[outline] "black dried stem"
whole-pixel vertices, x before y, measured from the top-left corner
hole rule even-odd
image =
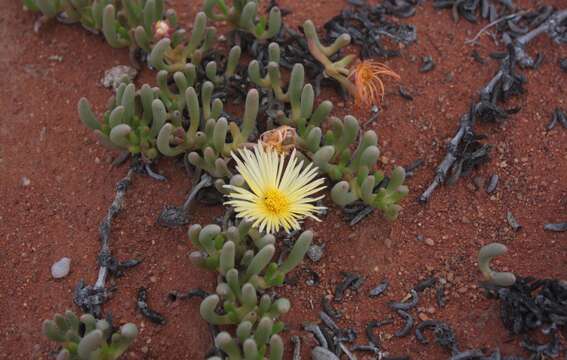
[[[171,228],[187,224],[189,220],[187,216],[189,208],[196,198],[199,191],[213,184],[212,178],[206,174],[202,174],[199,183],[193,186],[184,204],[180,207],[168,206],[163,210],[158,219],[157,223],[165,227],[169,227]]]
[[[429,199],[436,188],[440,185],[444,183],[450,169],[458,158],[458,148],[466,134],[473,134],[473,122],[474,120],[470,113],[467,113],[462,115],[459,124],[459,128],[447,146],[447,152],[444,158],[438,167],[437,166],[436,174],[432,182],[429,186],[421,195],[418,200],[421,203],[426,203]]]
[[[301,360],[301,340],[299,336],[297,336],[295,335],[291,337],[291,341],[294,347],[292,360]]]
[[[156,311],[150,308],[147,302],[148,296],[148,290],[142,286],[138,291],[137,298],[137,308],[140,310],[141,314],[152,322],[159,325],[165,325],[166,321],[165,317]]]
[[[115,197],[104,218],[99,228],[99,234],[101,245],[101,249],[98,256],[98,260],[100,266],[97,279],[93,286],[85,286],[83,279],[76,285],[74,296],[74,302],[86,312],[93,314],[95,317],[100,318],[102,314],[101,305],[109,299],[112,289],[105,288],[106,280],[109,274],[120,275],[122,270],[135,266],[140,262],[137,260],[131,260],[120,263],[111,255],[110,242],[110,237],[113,220],[122,209],[125,194],[132,180],[132,176],[136,170],[135,167],[131,167],[128,171],[127,175],[117,183]]]

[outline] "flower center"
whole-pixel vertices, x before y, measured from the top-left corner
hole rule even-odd
[[[267,210],[273,214],[278,215],[287,210],[289,203],[285,196],[280,190],[276,189],[271,189],[266,191],[264,197],[264,204]]]

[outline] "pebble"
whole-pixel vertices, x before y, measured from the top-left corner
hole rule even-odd
[[[53,55],[48,57],[48,60],[58,62],[62,62],[64,58],[62,55]]]
[[[112,88],[116,89],[125,77],[127,78],[127,82],[133,81],[137,75],[138,71],[134,68],[126,65],[119,65],[105,71],[103,79],[101,81],[102,85],[107,88]]]
[[[58,279],[62,278],[68,275],[70,271],[71,258],[63,257],[63,258],[56,262],[51,266],[51,273],[53,277],[53,278]]]
[[[429,246],[434,246],[434,244],[435,244],[433,239],[429,238],[426,238],[424,241],[425,244]]]
[[[418,316],[419,319],[423,321],[431,320],[430,319],[430,318],[427,314],[423,313],[419,313]]]
[[[309,247],[309,248],[307,252],[307,257],[314,262],[318,262],[322,257],[324,252],[324,246],[321,246],[314,244]]]
[[[21,184],[23,187],[27,187],[31,184],[31,180],[28,177],[24,176],[21,179]]]

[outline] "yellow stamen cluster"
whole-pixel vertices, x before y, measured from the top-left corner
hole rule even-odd
[[[267,211],[272,213],[274,215],[279,215],[287,211],[289,207],[289,203],[286,197],[280,190],[276,189],[268,189],[265,194],[263,200]]]

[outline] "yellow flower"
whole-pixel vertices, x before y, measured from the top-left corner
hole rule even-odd
[[[377,105],[380,101],[384,94],[384,85],[381,76],[389,76],[397,80],[401,79],[399,75],[385,65],[375,61],[369,60],[365,60],[353,67],[349,74],[349,79],[353,80],[354,84],[354,95],[356,104],[366,107]]]
[[[303,161],[299,162],[294,149],[286,165],[286,160],[283,155],[279,155],[274,151],[265,151],[262,146],[255,146],[253,152],[248,149],[239,150],[240,158],[233,153],[232,155],[237,164],[236,169],[244,179],[250,190],[236,186],[226,185],[230,191],[229,200],[225,204],[233,206],[238,217],[247,219],[253,222],[253,226],[258,228],[260,232],[275,233],[282,227],[287,233],[293,230],[300,229],[300,221],[307,217],[320,221],[315,215],[325,208],[312,204],[324,196],[310,197],[324,189],[323,178],[314,179],[317,175],[317,168],[311,164],[304,166]]]

